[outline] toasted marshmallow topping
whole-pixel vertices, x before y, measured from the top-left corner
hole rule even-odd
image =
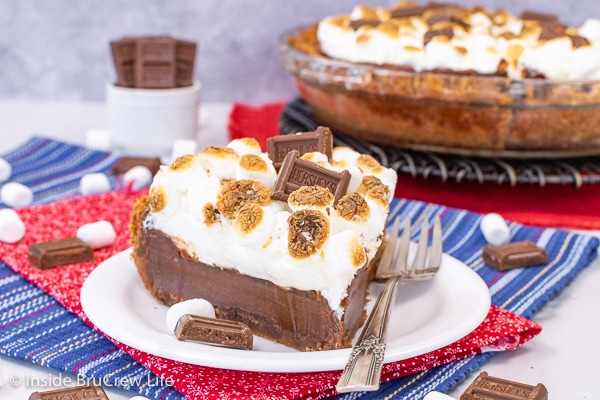
[[[326,298],[336,315],[343,315],[342,301],[347,295],[347,289],[358,269],[366,265],[367,260],[373,258],[381,243],[393,187],[384,188],[384,182],[396,182],[395,171],[381,166],[375,159],[362,156],[350,148],[334,148],[331,163],[323,153],[308,153],[303,157],[338,172],[345,169],[351,172],[351,185],[346,195],[334,206],[334,195],[328,190],[319,186],[303,186],[292,192],[286,202],[270,199],[277,173],[272,169],[273,163],[252,141],[238,139],[221,148],[209,148],[194,156],[186,155],[161,168],[155,177],[149,192],[149,213],[144,223],[146,229],[157,229],[172,237],[181,250],[207,264],[235,270],[247,275],[268,280],[279,286],[318,291]]]
[[[253,138],[238,138],[240,139],[235,139],[228,143],[226,147],[233,149],[238,155],[242,156],[248,154],[253,154],[257,155],[261,154],[261,147],[257,140]]]
[[[244,154],[239,160],[236,170],[235,179],[240,180],[245,180],[243,179],[259,181],[265,185],[265,186],[270,187],[274,184],[277,176],[276,171],[270,159],[261,155],[251,154]]]
[[[238,164],[240,156],[232,149],[227,147],[223,148],[211,147],[207,147],[206,149],[198,154],[197,158],[201,166],[204,167],[209,175],[214,176],[220,179],[234,179],[235,177],[236,168]]]
[[[525,12],[519,18],[504,10],[490,12],[482,7],[463,7],[455,5],[419,7],[411,3],[402,3],[388,9],[374,8],[358,5],[348,14],[327,17],[318,24],[317,37],[322,52],[331,57],[352,62],[396,65],[411,68],[417,72],[428,70],[473,71],[483,75],[504,74],[513,79],[518,79],[533,75],[558,80],[596,79],[600,74],[600,19],[588,19],[581,26],[566,28],[554,16],[533,16]]]
[[[287,203],[292,211],[297,211],[303,208],[320,210],[328,213],[329,208],[334,204],[334,195],[327,189],[321,186],[304,186],[294,191],[289,195]]]

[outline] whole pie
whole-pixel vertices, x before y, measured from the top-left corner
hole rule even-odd
[[[317,117],[333,129],[380,144],[429,150],[474,154],[555,154],[576,155],[600,153],[600,20],[591,18],[575,28],[566,26],[554,15],[528,11],[516,16],[505,10],[490,11],[482,7],[465,7],[451,4],[433,3],[423,6],[408,1],[389,8],[357,6],[348,14],[329,16],[311,26],[297,29],[283,36],[280,49],[284,65],[294,77],[301,96],[309,103]]]

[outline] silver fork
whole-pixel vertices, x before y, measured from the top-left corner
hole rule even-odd
[[[415,258],[412,265],[408,266],[408,256],[410,240],[410,221],[407,220],[401,238],[398,238],[400,223],[399,216],[394,220],[389,235],[389,240],[384,249],[381,260],[376,273],[375,279],[385,279],[385,284],[369,316],[337,384],[336,388],[339,393],[358,391],[373,391],[379,389],[385,351],[387,331],[390,312],[396,296],[398,283],[402,280],[424,280],[433,278],[439,269],[442,256],[442,238],[440,218],[436,215],[434,219],[434,224],[431,245],[428,249],[428,220],[424,217]]]

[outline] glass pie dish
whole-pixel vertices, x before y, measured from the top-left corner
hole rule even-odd
[[[600,155],[600,81],[561,81],[529,78],[516,80],[501,76],[446,72],[415,72],[395,66],[355,63],[329,58],[319,53],[316,41],[316,27],[294,28],[279,37],[278,50],[285,69],[293,76],[300,95],[307,102],[318,119],[336,131],[381,145],[424,151],[470,156],[536,158],[573,157]]]

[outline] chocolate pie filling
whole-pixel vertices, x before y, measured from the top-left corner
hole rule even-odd
[[[326,299],[318,291],[306,291],[277,286],[271,282],[241,274],[237,271],[204,264],[190,257],[184,250],[180,250],[169,236],[157,230],[144,230],[141,221],[145,218],[144,205],[139,203],[135,210],[142,213],[134,216],[132,227],[133,256],[141,278],[148,291],[163,304],[170,305],[190,298],[203,298],[214,304],[217,317],[245,323],[257,335],[303,351],[337,349],[351,346],[352,338],[364,322],[366,298],[370,275],[370,264],[359,269],[348,291],[348,295],[342,303],[346,308],[341,320],[335,316]]]

